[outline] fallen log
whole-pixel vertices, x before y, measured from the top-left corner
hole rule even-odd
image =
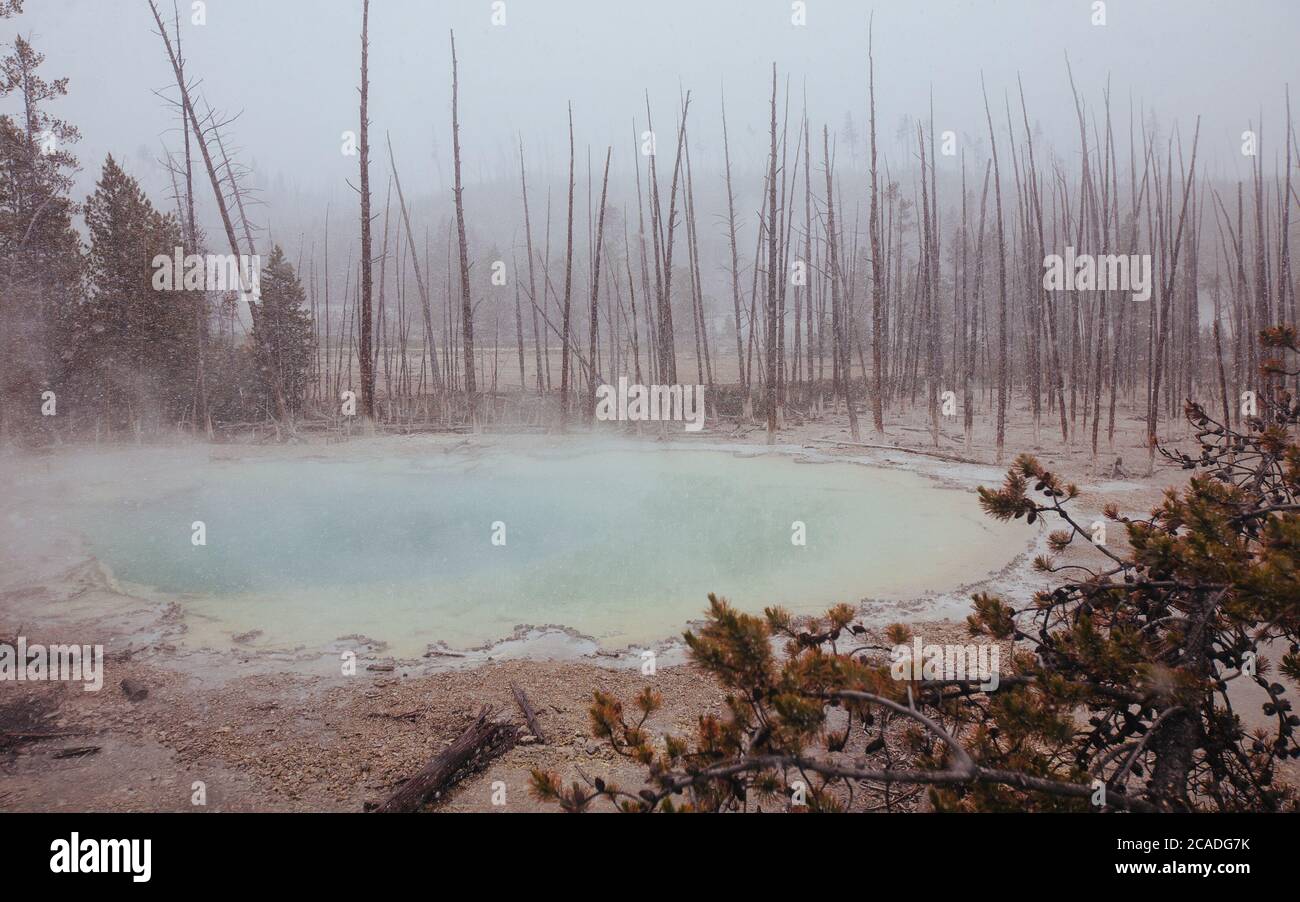
[[[524,690],[511,681],[511,687],[516,703],[522,712],[530,730],[540,744],[546,744],[546,739],[535,713]]]
[[[84,746],[82,747],[66,748],[54,753],[52,757],[56,759],[81,758],[97,753],[101,750],[101,746]]]
[[[417,773],[405,781],[400,788],[375,810],[379,813],[406,813],[418,811],[426,802],[438,796],[461,779],[481,769],[494,758],[513,747],[517,739],[517,728],[512,724],[496,721],[492,717],[494,711],[484,706],[474,722],[450,745],[436,756]]]
[[[985,466],[992,466],[989,462],[907,447],[827,439],[809,439],[809,443],[828,444],[839,446],[870,449],[913,454],[933,458],[947,462]]]

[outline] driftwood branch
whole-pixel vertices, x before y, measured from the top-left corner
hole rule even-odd
[[[824,439],[809,439],[810,443],[862,448],[896,452],[918,455],[937,459],[948,462],[988,466],[987,462],[936,452],[898,446]]]
[[[52,757],[56,759],[83,758],[97,753],[101,750],[101,746],[84,746],[78,747],[67,748],[54,753]]]
[[[547,741],[531,704],[524,690],[512,682],[511,687],[514,698],[524,717],[530,730],[539,743],[543,744]]]
[[[492,759],[513,747],[518,736],[515,725],[496,721],[492,717],[494,711],[484,706],[473,724],[449,746],[437,755],[417,773],[411,777],[384,803],[375,810],[379,813],[406,813],[418,811],[425,803],[439,795],[460,779],[482,768]]]

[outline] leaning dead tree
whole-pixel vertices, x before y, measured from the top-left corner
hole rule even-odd
[[[598,318],[598,305],[601,253],[603,242],[606,204],[610,161],[612,154],[612,146],[607,149],[598,214],[598,221],[595,246],[592,256],[592,280],[590,294],[589,333],[589,346],[590,362],[593,367],[597,362]],[[593,370],[589,375],[589,383],[587,420],[595,419],[597,380]]]
[[[195,208],[192,145],[192,130],[183,102],[177,101],[173,103],[180,117],[183,142],[183,167],[178,166],[168,153],[166,164],[172,179],[184,239],[186,256],[199,252],[199,239]],[[201,428],[210,441],[214,436],[213,421],[209,408],[206,365],[209,323],[208,295],[203,291],[196,307],[195,340],[195,359],[194,424],[196,429]],[[185,59],[182,47],[179,10],[174,1],[173,27],[178,72],[184,81]],[[183,193],[175,181],[178,177],[184,181]]]
[[[232,255],[238,260],[241,256],[239,244],[221,185],[221,180],[192,101],[183,70],[154,0],[149,0],[149,5],[165,47],[178,87],[182,105],[197,141],[204,164],[209,176],[215,199]],[[292,431],[292,417],[286,402],[283,384],[279,372],[266,348],[260,345],[257,350],[262,364],[269,376],[278,421],[284,427]],[[247,285],[240,285],[247,299],[255,336],[260,333],[260,310]],[[242,281],[244,267],[240,267]]]
[[[525,169],[522,137],[519,142],[521,193],[523,204],[523,213],[528,261],[528,294],[532,310],[533,341],[534,345],[537,389],[539,396],[544,394],[545,390],[543,355],[543,334],[540,333],[538,319],[537,291],[531,223],[528,204],[527,178]]]
[[[660,379],[672,383],[677,383],[675,334],[672,305],[672,266],[677,209],[676,205],[682,168],[683,151],[691,94],[687,91],[682,105],[677,135],[675,160],[670,188],[668,214],[663,237],[663,286],[660,298],[660,318],[659,325],[660,347]],[[654,206],[658,207],[657,187]]]

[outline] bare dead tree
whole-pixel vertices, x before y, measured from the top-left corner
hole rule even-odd
[[[777,282],[779,266],[778,244],[779,232],[776,193],[777,167],[778,163],[776,117],[777,80],[776,65],[773,62],[770,125],[770,152],[768,172],[767,250],[766,341],[766,384],[767,444],[774,444],[777,427],[776,343],[777,315]]]
[[[882,272],[879,197],[874,66],[873,13],[869,25],[868,57],[869,65],[870,153],[870,219],[869,232],[871,249],[872,285],[872,411],[874,429],[878,435],[884,435],[883,408],[882,362]]]
[[[981,196],[979,219],[975,246],[976,250],[975,278],[972,301],[974,309],[969,326],[967,341],[966,366],[964,377],[964,424],[967,450],[972,444],[975,397],[971,387],[974,377],[979,322],[982,318],[983,304],[983,280],[985,232],[988,193],[993,160],[989,160],[986,165]]]
[[[560,402],[561,410],[561,430],[567,425],[568,411],[568,399],[570,387],[571,306],[573,242],[573,221],[575,149],[573,130],[572,105],[569,104],[569,138],[570,152],[565,282],[565,286],[562,321],[563,329],[561,336],[562,348]]]
[[[1198,115],[1190,160],[1190,168],[1183,182],[1182,203],[1170,253],[1168,272],[1160,283],[1160,326],[1155,353],[1152,389],[1148,399],[1147,426],[1148,452],[1148,469],[1153,471],[1157,440],[1158,402],[1161,382],[1164,372],[1163,362],[1169,331],[1169,309],[1176,276],[1189,199],[1194,178],[1199,138],[1200,117]]]
[[[1006,270],[1005,241],[996,136],[994,131],[986,93],[981,75],[981,82],[991,145],[994,174],[999,273],[999,317],[997,401],[996,450],[997,461],[1001,462],[1005,441],[1005,431],[1007,399],[1007,356],[1008,346],[1006,296]]]
[[[731,165],[724,93],[722,100],[722,121],[724,144],[725,177],[728,208],[728,233],[731,261],[731,276],[735,333],[740,386],[743,398],[749,399],[749,384],[741,328],[741,304],[737,244],[737,230],[731,172]]]
[[[1042,189],[1035,161],[1032,132],[1030,128],[1022,84],[1020,84],[1020,97],[1028,157],[1026,180],[1028,200],[1027,218],[1032,219],[1036,228],[1037,242],[1034,261],[1036,265],[1041,265],[1046,251],[1044,219],[1042,205]],[[1037,300],[1030,305],[1038,311],[1035,319],[1046,320],[1049,362],[1055,396],[1059,400],[1064,398],[1064,367],[1062,363],[1057,334],[1057,316],[1049,295],[1043,288],[1040,279],[1035,278],[1028,288]],[[1069,424],[1063,402],[1059,408],[1059,414],[1062,442],[1069,441]],[[1033,341],[1038,341],[1038,330],[1036,326]]]
[[[660,300],[660,320],[659,329],[661,353],[660,378],[669,383],[677,383],[675,337],[672,306],[672,262],[677,214],[676,202],[682,170],[683,146],[691,96],[688,90],[682,106],[677,134],[677,146],[669,196],[669,206],[663,241],[663,288]]]
[[[687,230],[688,264],[690,270],[693,330],[695,337],[697,364],[697,383],[708,386],[709,398],[714,398],[714,386],[706,321],[704,313],[703,285],[696,222],[696,203],[693,188],[693,177],[689,147],[689,135],[684,142],[686,169],[685,211]]]
[[[468,252],[464,216],[458,112],[458,71],[454,35],[454,30],[451,34],[452,77],[452,107],[454,174],[454,190],[461,284],[461,318],[465,373],[465,390],[471,427],[476,433],[480,428],[474,358],[473,311],[471,297]]]
[[[434,336],[430,298],[421,266],[410,219],[392,149],[391,136],[387,141],[394,184],[399,198],[399,206],[408,240],[409,255],[414,271],[422,305],[425,344],[429,358],[430,369],[435,389],[442,390],[442,379],[436,342]]]
[[[208,327],[208,297],[206,292],[199,292],[196,305],[195,426],[201,428],[210,441],[213,437],[213,425],[208,406],[208,392],[206,370]],[[190,122],[183,104],[179,101],[176,105],[180,115],[184,150],[182,223],[187,255],[197,253],[199,240],[196,220],[193,177],[193,165]],[[184,81],[185,60],[182,48],[179,11],[175,1],[173,5],[177,68],[180,80]]]
[[[833,175],[833,167],[830,152],[828,127],[823,127],[824,160],[827,192],[826,223],[832,314],[833,355],[839,362],[840,384],[847,410],[852,441],[860,441],[860,436],[851,384],[849,344],[849,326],[843,309],[845,305],[843,297],[842,284],[843,280],[839,258],[839,239],[836,229]]]
[[[592,280],[590,296],[589,351],[591,368],[588,381],[589,388],[588,423],[594,421],[597,383],[595,368],[597,362],[598,310],[599,281],[610,161],[612,154],[612,146],[607,149],[599,208],[595,245],[592,260]]]
[[[536,374],[537,390],[540,397],[544,391],[544,369],[542,355],[542,337],[539,332],[536,304],[536,283],[533,246],[528,201],[527,185],[522,137],[519,142],[521,185],[525,229],[526,247],[528,256],[529,298],[532,309],[533,338],[536,361]]]
[[[374,361],[372,354],[372,263],[371,202],[369,169],[368,72],[368,34],[369,0],[363,0],[363,19],[361,39],[361,71],[359,156],[360,178],[361,230],[360,290],[361,294],[360,319],[360,345],[361,411],[367,425],[373,423],[375,382]]]
[[[231,251],[237,259],[241,256],[239,245],[221,186],[221,181],[192,102],[184,74],[156,4],[153,0],[148,1],[175,76],[183,107],[187,114],[207,170]],[[292,417],[287,404],[278,368],[273,363],[265,345],[260,344],[259,355],[268,371],[279,424],[292,432]],[[244,292],[247,297],[255,334],[259,334],[260,311],[246,285]]]

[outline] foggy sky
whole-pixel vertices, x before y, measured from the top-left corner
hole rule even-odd
[[[589,145],[598,161],[610,142],[617,158],[632,147],[633,117],[643,129],[648,90],[659,133],[671,136],[680,90],[693,90],[691,139],[697,167],[721,163],[719,96],[725,86],[734,157],[740,170],[758,168],[765,153],[771,64],[776,61],[783,94],[788,76],[796,120],[805,90],[814,129],[842,129],[846,111],[866,135],[866,22],[874,7],[881,151],[897,161],[906,152],[894,139],[901,115],[926,116],[933,88],[936,128],[978,138],[986,132],[979,88],[982,69],[997,121],[1007,91],[1018,123],[1017,72],[1022,75],[1031,118],[1064,157],[1078,140],[1065,63],[1066,52],[1091,109],[1099,110],[1107,76],[1126,145],[1129,99],[1191,135],[1194,117],[1201,113],[1203,150],[1209,169],[1229,176],[1249,172],[1236,149],[1247,122],[1265,112],[1265,160],[1281,149],[1267,140],[1281,131],[1283,86],[1298,70],[1294,43],[1300,31],[1300,4],[1283,0],[1109,0],[1105,27],[1091,25],[1091,0],[950,0],[869,2],[807,0],[807,27],[792,27],[789,0],[506,0],[507,26],[492,27],[490,0],[373,0],[371,15],[371,121],[375,164],[385,173],[384,135],[390,132],[405,179],[426,192],[450,181],[450,29],[455,28],[460,63],[462,138],[467,183],[509,172],[521,135],[533,166],[558,174],[567,160],[566,102],[572,101],[580,160]],[[207,25],[189,25],[190,0],[180,3],[185,54],[207,100],[220,111],[243,114],[228,132],[262,184],[346,200],[357,159],[340,154],[340,133],[356,127],[361,0],[207,0]],[[69,96],[50,109],[80,128],[78,197],[89,191],[109,151],[154,189],[162,186],[162,141],[177,146],[176,115],[154,92],[175,88],[145,0],[29,0],[25,14],[2,24],[5,44],[21,32],[46,54],[45,77],[69,76]]]

